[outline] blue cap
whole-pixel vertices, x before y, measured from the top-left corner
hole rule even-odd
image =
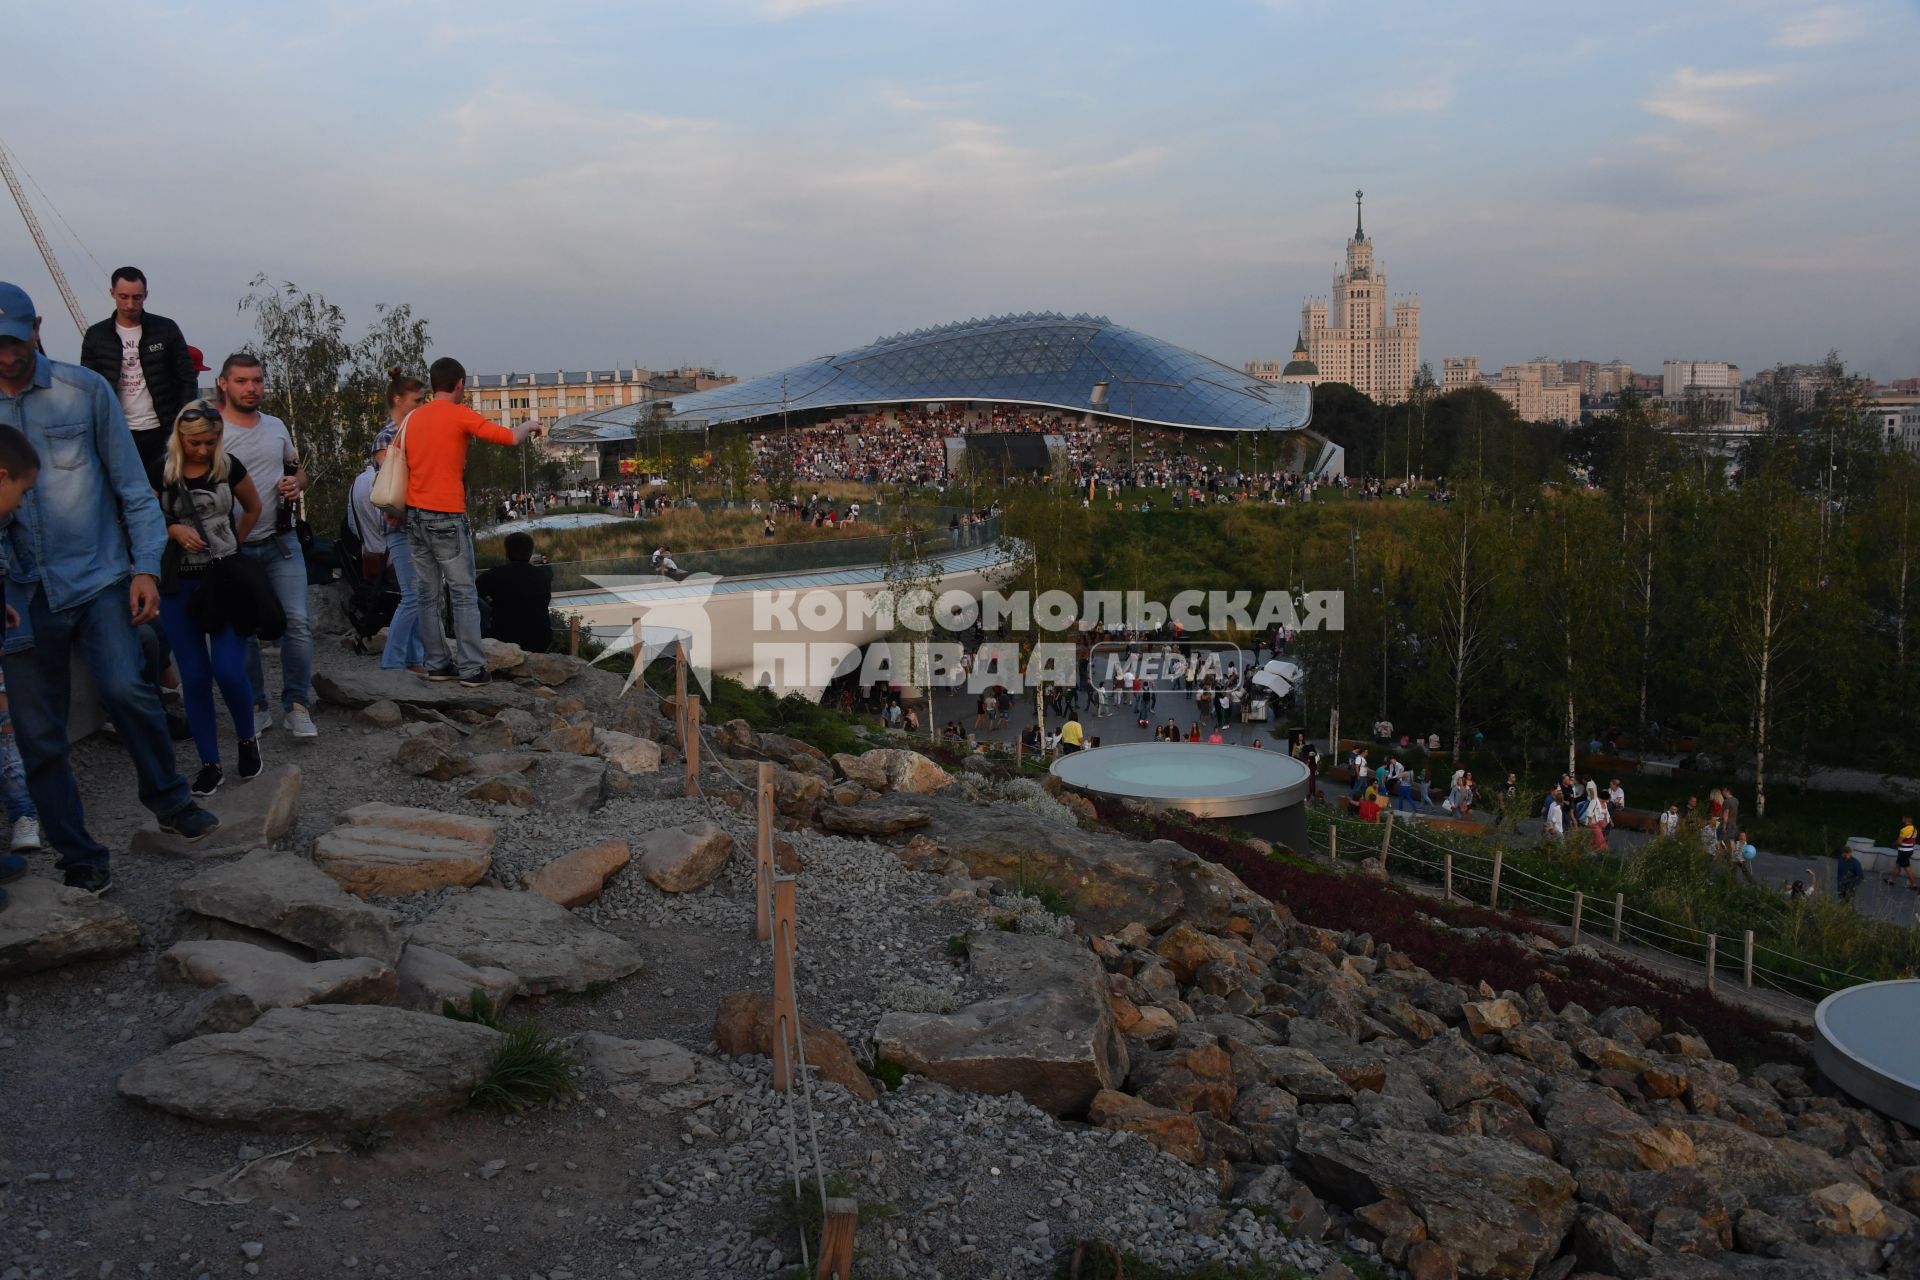
[[[33,341],[35,321],[37,317],[32,301],[25,291],[11,283],[0,281],[0,336],[28,342]]]

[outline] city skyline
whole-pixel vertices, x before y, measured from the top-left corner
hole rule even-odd
[[[737,0],[691,11],[583,6],[533,17],[506,7],[424,3],[399,11],[343,0],[311,9],[105,6],[101,15],[140,74],[169,83],[132,118],[105,79],[98,32],[46,7],[16,17],[24,109],[1,136],[33,179],[27,186],[91,320],[107,314],[105,271],[128,261],[149,272],[154,304],[214,355],[248,337],[235,305],[255,273],[327,294],[359,332],[378,303],[409,303],[430,321],[436,347],[480,371],[698,364],[745,376],[913,328],[1024,309],[1098,313],[1221,360],[1286,359],[1304,296],[1323,293],[1346,248],[1356,186],[1399,291],[1421,296],[1423,357],[1474,352],[1491,368],[1536,358],[1729,360],[1750,372],[1839,350],[1850,365],[1884,381],[1920,373],[1920,321],[1910,297],[1920,257],[1906,226],[1920,190],[1920,99],[1899,61],[1920,22],[1903,4],[1623,6],[1598,33],[1578,14],[1489,5],[1440,13],[1393,4],[1355,16],[1309,0],[1229,3],[1175,16],[1149,6],[1025,10],[833,0]],[[34,294],[54,354],[72,357],[78,340],[16,214],[0,218],[7,274]]]

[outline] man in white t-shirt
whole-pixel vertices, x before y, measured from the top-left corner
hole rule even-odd
[[[198,397],[196,361],[176,322],[145,310],[147,283],[144,274],[135,266],[115,269],[110,283],[115,315],[90,326],[83,337],[80,363],[105,378],[115,390],[144,467],[163,455],[175,418],[184,405]]]
[[[287,425],[277,417],[259,411],[264,397],[264,371],[259,359],[244,352],[226,357],[217,380],[224,421],[223,445],[228,455],[238,459],[254,479],[262,509],[242,553],[260,562],[286,614],[287,628],[279,642],[282,682],[282,715],[288,732],[297,739],[313,739],[318,733],[311,717],[312,642],[308,608],[308,578],[304,552],[290,521],[280,518],[298,501],[308,482]],[[257,727],[268,728],[267,695],[257,640],[247,640],[248,672],[256,704]]]

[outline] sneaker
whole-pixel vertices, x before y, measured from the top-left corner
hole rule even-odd
[[[243,741],[237,744],[238,761],[237,772],[238,777],[243,780],[250,780],[259,776],[263,769],[263,763],[257,739]]]
[[[158,824],[161,831],[177,836],[190,843],[196,842],[216,830],[221,824],[215,815],[192,802],[171,816],[159,819]]]
[[[473,688],[488,688],[491,684],[490,676],[483,672],[476,676],[461,676],[458,682],[462,687]]]
[[[102,867],[75,867],[67,870],[64,874],[64,883],[68,886],[82,889],[97,896],[106,893],[112,886],[112,879],[109,869]]]
[[[16,849],[38,849],[43,847],[40,823],[36,816],[24,816],[13,823],[11,835],[11,848]]]
[[[423,664],[413,664],[406,667],[405,669],[415,675],[423,678],[428,675],[428,668]]]
[[[432,682],[445,682],[454,680],[458,678],[458,674],[455,668],[450,666],[442,668],[425,670],[420,673],[422,678]]]
[[[265,706],[256,706],[253,711],[256,733],[264,732],[272,728],[273,720],[269,708]]]
[[[28,867],[26,859],[16,854],[8,854],[0,855],[0,883],[9,882],[19,879],[26,874]]]
[[[223,782],[223,770],[218,763],[204,763],[196,775],[191,785],[192,794],[196,797],[205,797],[214,794]]]
[[[284,720],[286,729],[294,738],[311,739],[318,737],[318,731],[307,708],[301,704],[296,703],[285,713]]]

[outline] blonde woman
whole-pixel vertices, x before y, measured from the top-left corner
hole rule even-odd
[[[168,557],[177,571],[163,575],[160,616],[180,673],[186,714],[202,765],[191,784],[194,796],[211,796],[223,780],[212,688],[217,684],[233,720],[238,746],[238,776],[244,780],[257,776],[263,767],[255,730],[252,689],[245,671],[245,642],[229,624],[211,634],[194,621],[189,606],[211,564],[238,553],[262,513],[254,482],[241,462],[225,453],[221,410],[208,400],[193,400],[176,417],[164,454],[153,461],[148,478],[160,501],[172,547]]]
[[[1597,851],[1606,851],[1608,847],[1606,830],[1612,824],[1608,805],[1601,796],[1595,780],[1589,779],[1585,785],[1586,804],[1582,812],[1583,821],[1590,828],[1593,848]]]

